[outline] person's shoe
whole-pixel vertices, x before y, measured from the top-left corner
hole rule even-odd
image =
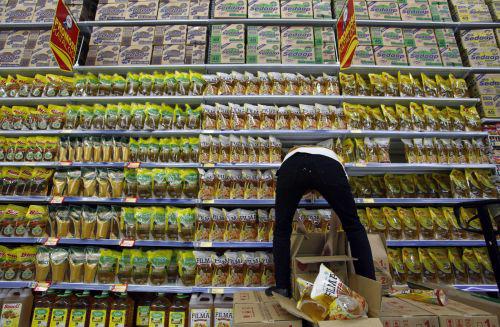
[[[277,293],[285,297],[289,298],[291,297],[291,293],[290,290],[282,288],[279,288],[275,286],[271,287],[270,287],[264,291],[267,296],[272,296],[272,292]]]

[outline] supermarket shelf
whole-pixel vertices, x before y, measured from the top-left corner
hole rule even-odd
[[[488,136],[488,132],[477,131],[473,132],[461,131],[455,132],[427,131],[423,132],[413,131],[394,131],[372,130],[226,130],[222,131],[216,130],[124,130],[75,130],[64,129],[60,130],[9,130],[11,131],[0,130],[0,136],[9,136],[14,137],[35,135],[52,136],[120,136],[137,137],[144,136],[163,137],[180,136],[198,136],[199,134],[218,135],[231,135],[260,136],[265,137],[274,136],[282,140],[292,141],[295,140],[322,140],[334,137],[387,137],[396,139],[405,138],[476,138]]]
[[[481,121],[484,124],[491,124],[500,123],[500,118],[482,118]]]
[[[41,203],[62,204],[60,203],[69,204],[142,204],[148,204],[186,206],[192,206],[200,203],[198,199],[170,199],[166,198],[150,199],[126,198],[108,198],[86,197],[63,197],[41,196],[0,196],[0,203],[4,202],[19,203]]]
[[[442,106],[472,105],[477,104],[481,100],[477,98],[442,98],[420,97],[407,97],[373,96],[369,97],[361,96],[347,96],[345,95],[340,98],[344,102],[369,105],[378,104],[388,104],[393,105],[397,103],[402,104],[408,104],[411,102],[424,103],[429,105]]]
[[[464,284],[466,285],[461,284],[463,285],[452,285],[456,288],[463,291],[472,292],[497,292],[499,291],[497,285],[470,285]]]
[[[485,246],[485,240],[387,240],[387,246],[396,247],[438,247],[459,246]],[[497,241],[500,247],[500,240]]]
[[[89,105],[97,103],[107,104],[108,103],[117,103],[126,101],[131,102],[147,102],[154,103],[177,104],[199,104],[203,102],[204,97],[200,96],[104,96],[86,97],[80,96],[82,97],[28,97],[6,98],[0,98],[0,105],[21,105],[36,106],[40,104],[57,104],[61,105],[68,104],[87,104]]]
[[[7,166],[21,167],[26,166],[38,167],[55,168],[121,168],[125,168],[130,164],[126,162],[72,162],[68,161],[66,162],[0,162],[0,167]],[[141,168],[200,168],[203,166],[198,163],[162,163],[158,162],[158,163],[145,162],[140,164]]]
[[[448,171],[454,169],[463,169],[467,168],[476,169],[495,169],[497,165],[491,164],[419,164],[397,163],[386,164],[370,163],[366,164],[348,163],[345,166],[349,175],[354,175],[376,173],[423,173],[437,171]]]

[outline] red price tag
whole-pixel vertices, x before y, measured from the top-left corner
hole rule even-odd
[[[122,293],[127,291],[127,284],[114,284],[116,285],[112,285],[111,290],[113,292]]]
[[[36,282],[34,286],[34,291],[37,292],[43,292],[47,291],[50,286],[50,283],[48,282]]]
[[[124,201],[126,203],[137,203],[138,199],[137,197],[126,197]]]
[[[62,196],[55,196],[50,199],[50,204],[59,204],[63,203],[64,199],[64,197]]]
[[[119,245],[122,247],[133,247],[135,244],[135,240],[121,239]]]
[[[51,237],[47,238],[43,244],[46,246],[56,246],[58,244],[59,238],[57,237]]]
[[[73,162],[71,161],[61,161],[60,164],[62,166],[71,166]]]
[[[139,168],[140,166],[140,162],[129,162],[126,167],[129,168]]]

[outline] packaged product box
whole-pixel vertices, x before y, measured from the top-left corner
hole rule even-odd
[[[211,33],[210,37],[212,42],[217,42],[221,43],[228,42],[245,42],[245,24],[222,24],[220,25],[213,25],[211,29]]]
[[[51,34],[51,30],[45,30],[38,33],[35,43],[35,47],[49,47]]]
[[[56,6],[43,6],[37,5],[34,15],[32,19],[33,22],[53,22],[56,10]]]
[[[408,60],[406,54],[405,48],[403,47],[378,46],[374,46],[373,49],[375,61],[377,65],[400,66],[404,66],[408,65]]]
[[[370,28],[372,43],[373,45],[390,46],[404,46],[403,32],[401,28],[389,27],[372,27]]]
[[[186,45],[185,58],[185,63],[188,64],[205,64],[206,54],[206,44],[189,44],[191,45]]]
[[[246,63],[253,64],[259,64],[257,63],[266,64],[277,64],[281,63],[281,53],[280,44],[273,44],[261,43],[257,45],[251,45],[247,44]]]
[[[436,3],[430,3],[429,5],[431,13],[432,20],[435,21],[453,21],[453,19],[447,2],[438,2]]]
[[[34,16],[35,11],[36,7],[36,4],[17,4],[13,6],[7,6],[3,14],[3,22],[16,22],[18,23],[31,22]]]
[[[158,1],[139,1],[137,2],[129,2],[127,8],[125,19],[148,20],[154,20],[157,18],[158,10]]]
[[[314,44],[318,46],[319,46],[325,43],[336,43],[335,32],[333,27],[314,27]]]
[[[494,94],[490,95],[482,95],[480,96],[481,100],[481,104],[483,115],[484,117],[489,118],[495,118],[500,117],[500,95],[498,94],[492,95]]]
[[[80,20],[90,20],[90,17],[88,17],[88,11],[84,9],[83,5],[69,5],[68,8],[73,16],[75,20],[79,21]]]
[[[467,49],[467,55],[470,66],[473,67],[483,66],[490,67],[498,66],[498,63],[500,59],[500,49],[497,47],[484,47],[482,48],[471,48]]]
[[[124,34],[124,27],[96,27],[91,34],[90,45],[101,45],[116,44],[120,44]]]
[[[120,45],[109,45],[101,46],[93,45],[95,46],[90,46],[87,55],[86,62],[86,66],[114,66],[118,64],[119,57],[120,51]]]
[[[454,11],[455,15],[459,21],[464,22],[491,22],[492,18],[488,8],[486,4],[482,3],[471,4],[467,3],[463,3],[454,5]]]
[[[500,48],[500,28],[496,28],[495,31],[496,38],[497,42],[497,46],[499,46]]]
[[[152,55],[152,49],[153,47],[151,43],[150,45],[138,45],[124,46],[120,47],[119,58],[118,65],[146,65],[150,64]]]
[[[155,26],[137,26],[135,27],[126,27],[125,26],[121,46],[140,45],[152,45],[154,40],[155,34]]]
[[[401,17],[401,20],[406,21],[432,21],[431,11],[428,4],[419,2],[408,1],[407,3],[399,3],[399,9]]]
[[[154,48],[151,60],[151,64],[156,65],[164,65],[168,64],[172,65],[177,64],[185,64],[186,46],[183,44],[167,44],[169,45],[158,46],[154,46]]]
[[[450,46],[443,47],[439,47],[440,54],[442,63],[443,63],[443,66],[463,66],[463,65],[459,48],[457,46],[449,45]]]
[[[126,14],[127,10],[127,4],[121,3],[110,3],[108,4],[99,4],[96,11],[95,20],[103,20],[101,21],[110,20],[121,20],[125,19]]]
[[[370,27],[364,26],[357,26],[356,30],[358,39],[359,45],[371,45],[372,43],[372,41],[370,31]]]
[[[99,0],[99,2],[97,3],[101,4],[120,3],[124,3],[126,4],[130,2],[126,0]],[[140,0],[135,0],[133,1],[129,1],[132,2],[136,2]],[[144,1],[146,0],[141,0]],[[152,0],[155,1],[157,0]]]
[[[280,9],[280,4],[279,0],[248,0],[248,18],[281,18]]]
[[[205,26],[187,26],[187,31],[186,44],[192,45],[197,44],[206,44],[207,42],[207,27]]]
[[[352,65],[375,65],[375,61],[373,53],[373,50],[371,46],[364,46],[360,45],[356,48],[354,56],[352,60]]]
[[[438,46],[442,47],[451,46],[457,46],[456,37],[455,39],[454,31],[451,29],[434,29],[434,31],[436,39]]]
[[[259,46],[265,44],[281,44],[280,30],[280,26],[247,26],[247,44],[252,45]]]
[[[40,48],[36,48],[30,53],[29,60],[29,66],[34,67],[49,67],[56,66],[58,65],[56,61],[50,48],[44,47]]]
[[[312,0],[281,0],[281,18],[284,19],[309,18],[313,18],[313,11]]]
[[[284,45],[294,44],[314,45],[314,30],[312,26],[281,26],[281,41],[282,49]]]
[[[492,1],[488,3],[490,10],[490,12],[494,20],[497,21],[500,19],[500,2],[498,1]]]
[[[383,297],[382,300],[380,318],[384,326],[402,326],[415,327],[420,326],[435,327],[439,327],[438,317],[431,313],[425,310],[406,302],[397,298],[393,298]]]
[[[476,91],[479,95],[494,94],[500,94],[500,74],[475,74],[472,79],[473,84]]]
[[[0,49],[0,67],[13,67],[22,66],[23,60],[23,55],[24,49],[14,48],[2,48],[4,49]]]
[[[225,42],[221,44],[220,59],[220,63],[245,63],[245,47],[244,43]]]
[[[187,30],[187,25],[166,25],[162,26],[156,26],[153,44],[158,45],[181,44],[186,44]]]
[[[334,43],[323,43],[320,45],[315,45],[315,63],[318,64],[333,64],[337,63],[337,59],[336,44]]]
[[[432,46],[437,46],[437,42],[435,34],[433,29],[403,29],[404,45],[409,47]]]
[[[214,0],[214,7],[213,18],[247,18],[247,0]]]
[[[1,34],[0,39],[4,39],[3,40],[2,48],[8,48],[12,49],[17,48],[23,49],[26,48],[32,48],[34,41],[29,30],[10,30],[8,31],[2,31]]]
[[[245,26],[242,24],[224,24],[222,25],[213,25],[211,28],[210,40],[209,61],[211,63],[245,63]]]
[[[191,0],[189,8],[189,19],[208,19],[209,17],[210,2],[203,0]]]
[[[315,19],[330,18],[332,18],[332,4],[330,0],[313,0],[313,15]]]
[[[366,1],[362,0],[355,0],[354,3],[354,10],[356,18],[356,19],[363,20],[369,20],[370,18],[368,12]],[[342,9],[341,7],[336,16],[338,19],[338,15],[340,15],[340,10]]]
[[[371,1],[367,3],[368,14],[370,20],[401,20],[401,16],[400,16],[398,3],[394,1],[378,2]]]
[[[498,320],[496,316],[490,313],[450,299],[449,298],[447,306],[441,306],[405,299],[404,301],[412,305],[420,308],[438,317],[440,326],[454,327],[469,326],[498,326]]]
[[[436,46],[420,46],[416,47],[406,47],[409,65],[416,66],[442,66],[442,62],[441,60],[439,48]]]
[[[177,0],[179,1],[172,0],[164,2],[163,1],[159,3],[157,18],[159,20],[182,19],[188,19],[190,12],[190,3],[187,1]]]
[[[490,47],[496,44],[496,38],[494,33],[492,29],[476,29],[472,30],[460,30],[460,37],[463,47],[466,49],[474,47]]]
[[[286,44],[281,46],[281,62],[284,64],[311,64],[315,63],[315,56],[314,45],[307,45],[300,43],[295,44]]]

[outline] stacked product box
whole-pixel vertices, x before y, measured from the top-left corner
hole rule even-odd
[[[497,42],[497,38],[493,29],[476,29],[474,30],[464,30],[460,31],[460,40],[464,56],[471,67],[491,67],[498,66],[500,61],[500,50]]]
[[[314,28],[310,26],[288,26],[284,27],[281,27],[281,60],[283,64],[314,64],[315,62]]]
[[[209,54],[209,62],[214,64],[219,63],[221,64],[236,63],[240,64],[245,63],[245,24],[222,24],[220,25],[213,25],[211,28]]]
[[[43,67],[57,66],[57,64],[50,49],[49,43],[51,32],[50,30],[20,30],[12,31],[10,30],[0,31],[0,66],[8,66],[13,67],[22,66]]]
[[[450,0],[450,5],[452,14],[456,21],[465,22],[491,22],[494,15],[490,12],[490,9],[484,0]]]
[[[52,22],[54,17],[58,0],[32,0],[28,1],[20,0],[4,0],[2,3],[2,10],[0,10],[0,21],[17,23],[42,22]],[[83,0],[70,0],[64,2],[76,20],[86,19],[88,14],[87,7],[83,7]]]
[[[337,62],[336,43],[335,32],[333,27],[314,27],[315,53],[315,60],[316,64],[333,64]]]
[[[248,18],[255,19],[260,18],[271,19],[275,18],[290,19],[307,19],[318,18],[316,19],[332,18],[332,5],[330,0],[214,0],[212,6],[213,18]]]
[[[209,2],[201,0],[145,0],[135,1],[113,0],[100,0],[96,12],[95,20],[150,20],[189,19],[203,19],[208,18],[209,12]]]
[[[156,27],[152,60],[152,64],[205,64],[207,37],[207,26],[169,25]]]
[[[260,63],[267,64],[277,64],[281,63],[281,49],[280,26],[247,26],[247,33],[246,62],[252,64]]]
[[[473,88],[475,95],[481,98],[481,110],[483,117],[492,118],[496,118],[500,117],[500,74],[476,74],[471,77],[471,84]]]

